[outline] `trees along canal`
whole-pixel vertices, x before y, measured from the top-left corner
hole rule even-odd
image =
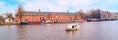
[[[90,13],[86,13],[82,11],[84,10],[80,10],[78,13],[78,16],[80,16],[82,20],[83,19],[92,19],[90,18],[95,19],[101,19],[100,14],[100,9],[96,10],[91,10],[91,12]]]
[[[7,18],[10,18],[14,20],[13,14],[11,13],[7,13]]]
[[[89,17],[96,19],[100,19],[100,10],[95,10],[94,12],[93,10],[91,14],[90,12],[91,16]]]
[[[23,12],[24,14],[23,10],[24,11],[22,6],[20,4],[18,7],[17,13],[20,15],[18,15],[20,18],[20,24],[22,22]]]
[[[80,18],[82,19],[86,19],[87,15],[87,14],[82,11],[84,10],[80,10],[78,13],[78,16],[82,17]]]
[[[6,16],[7,16],[4,20],[5,24],[10,25],[14,23],[14,21],[13,23],[14,18],[12,13],[7,13]]]
[[[3,20],[3,16],[1,14],[0,16],[0,25],[1,25]]]

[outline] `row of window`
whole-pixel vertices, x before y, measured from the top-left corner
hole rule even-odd
[[[24,16],[45,16],[43,15],[21,15]],[[15,15],[18,16],[20,15]]]

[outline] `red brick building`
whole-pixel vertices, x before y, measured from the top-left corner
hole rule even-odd
[[[78,17],[78,13],[74,13],[66,12],[44,12],[36,11],[38,12],[32,11],[24,11],[22,15],[21,21],[34,22],[39,22],[43,20],[47,21],[56,22],[54,21],[63,22],[71,22],[73,20],[77,20],[81,19],[79,15]],[[15,16],[15,20],[16,22],[20,22],[20,14],[18,12]]]

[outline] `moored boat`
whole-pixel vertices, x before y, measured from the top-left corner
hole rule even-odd
[[[19,24],[24,25],[30,24],[27,22],[22,22]]]
[[[92,21],[93,22],[100,21],[100,19],[87,19],[87,22],[91,22]]]

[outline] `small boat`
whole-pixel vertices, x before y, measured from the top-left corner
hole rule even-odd
[[[81,23],[85,22],[87,22],[83,19],[77,21]]]
[[[96,22],[100,21],[100,19],[87,19],[87,22]]]
[[[50,22],[52,21],[48,20],[44,23],[47,24],[52,23]]]
[[[30,23],[27,22],[21,22],[21,25],[26,25]]]
[[[67,26],[66,31],[76,31],[80,29],[79,25],[75,24],[71,24]]]

